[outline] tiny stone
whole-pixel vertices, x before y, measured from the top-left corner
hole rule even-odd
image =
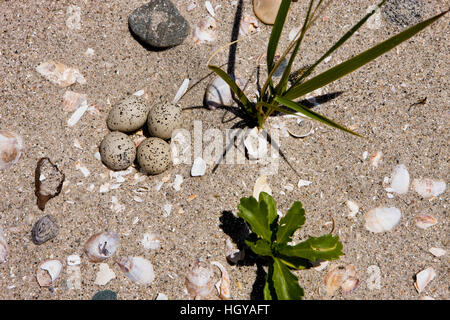
[[[109,290],[104,290],[96,293],[92,298],[92,300],[117,300],[117,293],[113,291]]]
[[[422,21],[422,15],[424,12],[424,6],[422,0],[388,0],[382,8],[382,11],[385,19],[391,23],[401,27],[406,27],[411,26],[418,23]]]
[[[45,216],[40,218],[35,224],[31,232],[32,242],[39,245],[53,238],[58,234],[59,228],[56,223],[56,221],[54,217],[50,215]]]

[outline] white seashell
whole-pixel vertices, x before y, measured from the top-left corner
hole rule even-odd
[[[214,8],[213,8],[211,3],[209,2],[211,1],[205,1],[205,6],[209,14],[213,17],[215,17],[215,15]]]
[[[407,193],[409,189],[410,177],[407,169],[405,165],[401,164],[394,168],[390,181],[391,181],[391,186],[392,187],[384,189],[388,192],[394,192],[399,194],[403,194]]]
[[[4,263],[6,261],[8,254],[8,247],[6,237],[4,232],[1,226],[0,227],[0,263]]]
[[[183,181],[183,177],[180,175],[176,175],[173,183],[173,187],[176,191],[180,191],[181,189],[181,185]]]
[[[435,180],[427,178],[423,178],[425,179],[414,179],[412,183],[412,185],[413,189],[423,197],[426,198],[436,197],[443,193],[446,189],[446,184],[444,181],[440,180]]]
[[[191,176],[202,176],[205,174],[206,170],[206,161],[199,157],[197,158],[195,158],[194,161],[193,165],[191,169]]]
[[[261,159],[267,155],[268,151],[268,144],[267,139],[264,133],[264,131],[260,131],[257,127],[255,127],[247,132],[246,136],[244,139],[244,145],[247,151],[248,157],[251,160],[256,160]]]
[[[376,233],[388,231],[392,229],[400,220],[401,216],[400,210],[394,207],[386,208],[388,207],[380,207],[369,210],[366,214],[365,217],[365,228],[370,231]]]
[[[40,64],[35,70],[44,77],[51,82],[60,86],[61,87],[66,87],[71,85],[76,82],[80,84],[85,84],[86,81],[80,72],[76,69],[67,66],[61,63],[52,61],[48,61]]]
[[[104,263],[100,263],[99,266],[99,270],[96,275],[96,278],[94,283],[98,285],[105,285],[110,281],[116,277],[115,273],[109,268],[108,264]]]
[[[41,287],[46,287],[50,286],[56,282],[60,275],[63,267],[63,263],[60,260],[54,259],[50,260],[46,260],[39,264],[36,276],[38,282]]]
[[[423,292],[423,291],[428,284],[430,282],[435,278],[436,274],[435,270],[431,267],[429,267],[424,270],[423,270],[416,275],[416,281],[414,284],[415,287],[418,292],[419,293]]]
[[[381,162],[383,157],[383,153],[381,151],[377,151],[371,155],[370,161],[372,166],[374,167],[378,167]]]
[[[214,285],[214,272],[211,267],[210,264],[201,259],[197,259],[192,269],[186,274],[185,281],[186,288],[191,298],[200,299],[208,296],[212,293]]]
[[[381,272],[380,268],[376,265],[372,265],[367,268],[367,272],[369,276],[367,280],[367,287],[371,290],[375,290],[373,289],[380,290],[381,288]]]
[[[356,216],[359,211],[359,205],[355,202],[351,200],[347,200],[346,202],[347,208],[348,206],[349,212],[348,217],[352,218]]]
[[[419,299],[421,300],[436,300],[432,297],[428,296],[424,296]]]
[[[169,300],[167,296],[168,295],[166,295],[163,293],[158,293],[158,294],[155,300]]]
[[[231,263],[235,264],[244,259],[245,255],[245,251],[243,250],[239,250],[235,244],[232,241],[230,237],[227,237],[225,243],[225,253],[227,261],[231,262]]]
[[[196,8],[196,4],[194,2],[190,2],[186,8],[186,11],[189,12],[195,9]]]
[[[433,254],[434,256],[439,257],[440,257],[446,254],[446,250],[445,250],[441,248],[437,248],[433,247],[429,249],[429,252]]]
[[[335,291],[341,287],[344,293],[349,293],[355,289],[359,281],[357,278],[356,267],[352,265],[343,266],[339,265],[334,265],[327,274],[325,278],[325,282],[327,290],[327,293],[329,296],[333,295]]]
[[[310,186],[308,185],[312,184],[312,182],[307,180],[304,180],[300,179],[298,183],[298,186],[299,188],[305,186]]]
[[[142,246],[146,249],[149,250],[156,250],[160,248],[160,244],[161,242],[160,238],[158,234],[154,232],[149,232],[145,233],[142,240],[141,241]]]
[[[75,168],[81,172],[84,176],[84,177],[88,177],[90,175],[90,171],[84,166],[82,165],[80,161],[76,161],[75,164]]]
[[[81,289],[81,269],[79,265],[69,265],[66,270],[67,277],[66,280],[66,287],[69,289]]]
[[[139,284],[149,284],[153,282],[155,278],[153,267],[150,261],[142,257],[138,256],[139,257],[126,257],[122,258],[116,262],[124,273],[130,280]]]
[[[179,89],[178,90],[172,102],[172,104],[176,104],[186,92],[188,88],[189,84],[189,80],[187,77],[183,82]]]
[[[211,264],[216,266],[220,269],[221,273],[221,280],[215,285],[218,290],[219,295],[222,300],[230,300],[231,298],[231,287],[230,278],[228,273],[225,267],[220,263],[216,261],[212,261]]]
[[[415,224],[418,228],[425,229],[437,224],[437,221],[433,216],[429,215],[420,215],[415,217]]]
[[[19,161],[21,157],[24,150],[24,146],[22,138],[16,133],[4,130],[0,130],[0,170],[6,169],[10,167]]]
[[[111,208],[111,210],[117,213],[121,212],[125,210],[125,205],[120,203],[116,196],[112,196],[111,201],[112,204],[110,208]],[[118,184],[110,186],[111,191],[112,190],[117,188],[120,187],[120,184]]]
[[[217,38],[217,24],[215,19],[209,16],[207,16],[207,17],[201,20],[195,27],[193,31],[193,39],[194,43],[200,43],[210,41],[215,41]]]
[[[95,54],[95,50],[91,48],[89,48],[85,51],[84,55],[87,56],[91,56]]]
[[[73,266],[80,265],[81,263],[81,259],[79,255],[71,255],[67,257],[67,263],[69,266]]]
[[[343,293],[345,294],[353,292],[356,288],[360,280],[354,277],[349,277],[343,282],[341,286],[342,292]]]
[[[263,176],[258,177],[255,183],[253,190],[253,197],[258,200],[259,199],[259,195],[261,192],[265,192],[271,195],[272,195],[272,191],[269,184],[268,185],[267,176],[265,175],[261,175]]]
[[[88,109],[88,105],[86,101],[83,101],[80,106],[71,116],[68,120],[67,123],[69,127],[71,127],[75,125],[81,118],[87,110]]]
[[[248,35],[248,34],[258,30],[258,25],[259,27],[258,21],[256,17],[251,15],[244,15],[244,16],[240,24],[239,30],[239,34],[244,37]]]
[[[220,106],[231,106],[234,101],[232,96],[232,92],[228,84],[220,77],[216,76],[209,84],[206,90],[204,100],[204,104],[207,108],[211,109],[215,109]]]
[[[85,104],[87,104],[87,99],[85,94],[82,94],[67,90],[64,95],[63,98],[63,102],[62,104],[63,110],[68,112],[73,111],[81,106]]]
[[[94,262],[100,262],[110,257],[114,254],[118,247],[119,243],[119,237],[115,232],[111,231],[104,231],[96,234],[90,237],[86,242],[84,246],[84,251],[88,257],[89,261]]]

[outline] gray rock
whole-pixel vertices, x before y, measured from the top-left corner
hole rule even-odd
[[[96,293],[92,298],[92,300],[117,300],[117,293],[113,291],[109,290],[104,290]]]
[[[59,227],[57,225],[56,219],[51,215],[47,215],[42,217],[37,221],[32,229],[31,234],[32,239],[33,243],[38,245],[42,244],[47,241],[56,237],[59,231]]]
[[[424,12],[424,6],[422,0],[388,0],[382,8],[383,15],[385,19],[389,22],[401,27],[408,27],[416,24],[422,21],[422,15]]]
[[[154,0],[138,8],[132,12],[128,19],[130,28],[135,35],[143,42],[153,47],[162,48],[172,47],[182,43],[189,33],[190,28],[188,23],[185,19],[179,12],[172,2],[168,0]]]

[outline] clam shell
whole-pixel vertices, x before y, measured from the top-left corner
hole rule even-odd
[[[436,274],[435,270],[431,267],[429,267],[419,272],[416,276],[416,281],[414,284],[415,287],[418,292],[419,293],[423,292],[423,291],[428,284],[435,278]]]
[[[443,193],[446,189],[446,184],[444,181],[440,180],[434,180],[429,178],[425,178],[423,179],[414,179],[412,183],[412,186],[415,191],[424,198],[427,198],[436,197]]]
[[[391,178],[391,186],[392,187],[384,189],[388,192],[394,192],[400,194],[405,194],[409,191],[410,177],[408,171],[405,165],[401,164],[394,168]]]
[[[369,210],[366,214],[365,217],[365,228],[370,231],[376,233],[388,231],[392,229],[396,225],[397,225],[401,218],[401,214],[400,210],[394,207],[387,208],[385,207],[380,207]]]
[[[2,263],[6,261],[8,254],[8,247],[6,237],[4,232],[1,226],[0,227],[0,263]]]
[[[227,237],[225,241],[225,252],[226,258],[229,263],[235,264],[244,259],[245,255],[245,250],[239,250],[236,245],[237,244],[233,243],[230,237]]]
[[[155,278],[153,267],[150,261],[140,256],[136,257],[132,257],[124,257],[116,261],[120,268],[130,280],[139,284],[149,284],[153,282]]]
[[[56,237],[59,231],[59,227],[58,226],[55,218],[51,215],[47,215],[42,217],[37,221],[33,227],[31,233],[32,242],[38,245],[42,244],[51,239]]]
[[[37,270],[36,277],[38,282],[41,287],[47,287],[53,285],[58,280],[63,268],[63,262],[57,259],[49,259],[51,260],[46,260],[40,263]]]
[[[209,41],[213,41],[217,39],[217,25],[216,21],[213,17],[209,16],[208,16],[203,19],[199,21],[199,22],[195,27],[193,31],[193,39],[194,43],[200,43]]]
[[[327,290],[327,293],[329,296],[333,295],[335,291],[341,287],[343,293],[349,293],[353,291],[356,287],[359,282],[356,276],[357,276],[356,267],[352,265],[343,266],[341,265],[334,265],[327,274],[325,278],[325,282]]]
[[[415,224],[418,228],[425,229],[437,224],[437,221],[433,216],[429,215],[420,215],[415,217]]]
[[[13,132],[4,130],[0,130],[0,170],[6,169],[10,167],[19,161],[21,157],[24,150],[24,145],[21,136]]]
[[[263,23],[271,25],[274,24],[276,16],[277,16],[278,10],[282,1],[283,0],[254,0],[253,3],[253,7],[255,15],[260,19]]]
[[[185,280],[185,284],[188,292],[191,298],[199,299],[207,297],[212,293],[214,286],[214,272],[210,264],[201,259],[197,259],[193,267],[186,275]]]
[[[205,94],[204,101],[204,105],[210,109],[214,109],[220,106],[231,106],[233,103],[232,93],[229,86],[221,77],[217,76],[210,83],[207,87]]]
[[[104,231],[96,234],[90,237],[86,242],[84,246],[84,252],[88,257],[89,261],[94,262],[100,262],[110,257],[114,254],[118,247],[119,243],[119,237],[115,232],[111,231]]]
[[[248,34],[258,30],[258,21],[256,17],[251,15],[244,15],[243,19],[241,21],[239,28],[239,34],[242,36],[247,36]]]

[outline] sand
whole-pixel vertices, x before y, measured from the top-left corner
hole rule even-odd
[[[183,108],[184,128],[192,132],[196,120],[201,122],[203,129],[216,128],[224,132],[238,122],[228,111],[202,109],[204,91],[211,78],[206,63],[214,51],[231,40],[233,22],[238,6],[231,1],[212,0],[218,25],[218,38],[213,42],[194,44],[191,35],[181,45],[165,50],[151,52],[130,35],[127,20],[130,12],[147,1],[34,1],[1,1],[0,88],[0,129],[17,132],[23,137],[26,149],[21,160],[9,169],[0,172],[0,225],[5,231],[9,249],[8,260],[0,265],[0,299],[91,299],[96,292],[107,289],[117,292],[118,299],[153,299],[162,292],[170,299],[189,299],[184,283],[185,275],[197,258],[221,262],[229,272],[233,299],[261,299],[261,269],[250,255],[242,265],[230,265],[225,259],[225,240],[232,227],[240,198],[250,196],[256,179],[261,175],[261,165],[220,165],[213,174],[211,164],[203,177],[190,177],[190,165],[180,163],[159,176],[149,176],[138,182],[133,168],[119,188],[100,194],[100,186],[110,182],[109,171],[94,155],[102,138],[107,134],[106,118],[112,105],[129,94],[143,89],[150,104],[172,99],[186,77],[193,88],[178,102]],[[278,172],[267,177],[279,210],[284,212],[298,199],[306,210],[306,224],[296,235],[297,240],[329,233],[332,218],[336,225],[333,233],[340,236],[346,254],[322,271],[311,269],[296,272],[307,299],[418,299],[427,296],[437,299],[448,299],[449,254],[437,258],[428,251],[432,246],[448,250],[448,190],[434,199],[422,199],[414,190],[388,198],[383,182],[397,164],[404,164],[412,178],[428,177],[449,182],[448,146],[449,96],[449,21],[447,16],[408,41],[359,70],[323,88],[322,94],[343,91],[342,95],[314,109],[364,135],[364,140],[314,122],[314,133],[303,139],[280,136],[280,148],[299,175],[295,174],[286,162],[280,158]],[[300,67],[314,61],[365,14],[374,1],[346,1],[335,1],[311,29],[295,66]],[[114,257],[104,261],[117,276],[105,285],[94,284],[99,265],[88,261],[83,252],[83,244],[91,235],[104,230],[113,230],[120,235],[120,246]],[[402,30],[381,16],[378,21],[364,27],[316,71],[321,72]],[[37,161],[46,155],[65,173],[66,182],[60,195],[50,200],[43,211],[38,209],[34,192],[34,173]],[[264,54],[271,27],[260,23],[260,32],[236,45],[234,71],[244,79],[251,77],[255,89],[256,59]],[[156,278],[150,285],[139,285],[130,281],[113,261],[120,256],[142,256],[152,261]],[[37,65],[50,60],[58,61],[79,70],[87,81],[62,88],[45,79],[36,70]],[[332,264],[356,266],[359,283],[353,292],[344,295],[340,289],[327,296],[324,279]],[[364,228],[364,213],[378,206],[397,207],[402,213],[400,221],[391,231],[375,234]],[[86,94],[88,103],[98,106],[99,114],[86,112],[73,127],[66,125],[72,113],[62,109],[62,98],[67,90]],[[53,214],[61,228],[57,237],[39,246],[32,243],[30,236],[34,223],[45,214]],[[35,275],[38,264],[51,257],[65,262],[63,273],[52,289],[38,286]],[[192,28],[208,13],[202,0],[190,13],[186,11],[189,1],[173,0]],[[281,45],[286,47],[289,31],[302,22],[306,1],[293,3]],[[81,256],[79,288],[68,288],[69,271],[67,257],[74,254]],[[414,275],[428,267],[433,267],[437,274],[420,295],[414,287]],[[434,216],[439,223],[425,230],[415,227],[414,216],[423,213]],[[161,245],[158,250],[147,250],[140,242],[150,230],[160,235]],[[443,1],[424,1],[424,19],[447,9]],[[348,218],[347,199],[357,202],[361,208],[354,218]],[[226,49],[215,56],[212,63],[222,65],[228,61],[230,51]],[[377,168],[371,165],[370,156],[380,150],[384,156]],[[149,190],[138,195],[144,201],[136,203],[133,190],[145,185]],[[244,0],[242,14],[252,14],[251,1]],[[173,186],[176,175],[184,177],[180,190],[176,191]],[[76,160],[89,170],[88,177],[76,168]],[[116,197],[123,209],[112,208],[111,197]],[[68,6],[79,7],[80,21],[72,17],[75,11]],[[309,186],[297,187],[299,179],[311,181]],[[410,106],[426,96],[426,103]],[[264,56],[260,74],[265,79]],[[283,187],[289,184],[295,186],[291,192]],[[171,203],[170,215],[163,207]],[[198,195],[193,201],[187,201],[190,195]],[[381,277],[376,281],[376,268]],[[166,180],[158,191],[156,186]]]

